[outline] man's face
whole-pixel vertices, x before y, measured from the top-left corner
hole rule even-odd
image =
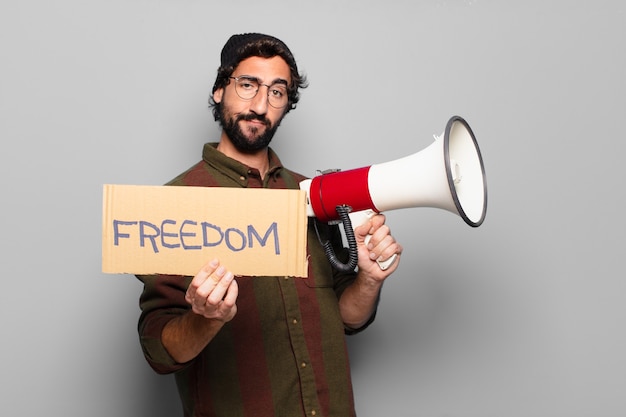
[[[269,145],[286,111],[286,106],[282,108],[275,108],[268,103],[268,85],[279,83],[289,85],[291,81],[290,70],[286,62],[280,57],[276,56],[271,58],[251,57],[240,62],[231,76],[236,77],[248,76],[258,80],[260,85],[258,92],[252,99],[244,100],[236,93],[235,80],[231,79],[228,85],[215,91],[213,98],[216,103],[220,103],[221,118],[223,130],[236,148],[242,152],[251,153],[263,149]]]

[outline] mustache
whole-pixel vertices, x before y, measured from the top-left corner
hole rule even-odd
[[[264,116],[262,115],[258,115],[253,113],[250,113],[246,114],[241,114],[237,116],[237,121],[244,120],[244,121],[248,121],[257,120],[261,122],[267,127],[271,125],[270,121]]]

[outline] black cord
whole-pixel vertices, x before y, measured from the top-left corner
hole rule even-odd
[[[344,231],[348,245],[349,255],[348,262],[346,263],[341,262],[337,257],[329,239],[324,242],[322,242],[317,225],[317,219],[315,222],[315,229],[319,240],[323,247],[328,260],[334,268],[342,272],[354,271],[358,263],[358,252],[356,240],[349,215],[348,215],[351,210],[351,207],[344,205],[335,207],[340,220],[343,225]]]

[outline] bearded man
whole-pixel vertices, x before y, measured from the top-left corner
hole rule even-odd
[[[356,416],[345,336],[364,330],[374,319],[383,282],[399,266],[397,260],[385,271],[375,262],[401,255],[402,248],[391,235],[384,216],[379,214],[354,230],[358,246],[358,267],[353,271],[338,271],[329,262],[314,230],[315,219],[309,219],[307,247],[308,278],[235,276],[219,259],[212,259],[193,277],[158,275],[137,277],[144,283],[138,329],[145,358],[157,373],[174,373],[185,416],[255,416],[322,416],[343,417]],[[250,33],[232,36],[224,46],[210,102],[214,116],[223,128],[218,143],[205,143],[201,161],[167,184],[175,186],[189,186],[296,189],[305,177],[284,167],[269,145],[282,119],[299,102],[299,89],[307,87],[305,77],[299,73],[293,54],[281,40],[264,34]],[[344,251],[339,230],[335,227],[330,229],[335,249],[339,256]],[[364,237],[372,236],[366,245]]]

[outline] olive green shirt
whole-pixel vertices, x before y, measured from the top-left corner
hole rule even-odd
[[[140,300],[141,314],[138,325],[141,346],[148,362],[158,373],[174,373],[182,402],[185,416],[237,417],[242,416],[266,417],[283,416],[287,417],[310,416],[348,417],[355,415],[350,369],[344,335],[357,332],[370,325],[375,316],[361,329],[351,330],[344,327],[338,308],[340,294],[355,280],[356,273],[342,273],[333,269],[327,260],[313,227],[314,219],[309,219],[307,254],[309,258],[307,278],[279,277],[237,277],[239,292],[236,315],[194,360],[184,364],[176,363],[161,344],[161,331],[169,320],[188,311],[189,306],[183,297],[192,277],[168,276],[137,276],[145,285]],[[286,169],[271,149],[269,153],[270,169],[265,178],[261,178],[258,171],[231,159],[215,149],[216,144],[205,144],[201,161],[171,181],[168,185],[287,189],[296,189],[305,177]],[[337,228],[332,228],[336,251],[346,258]]]

